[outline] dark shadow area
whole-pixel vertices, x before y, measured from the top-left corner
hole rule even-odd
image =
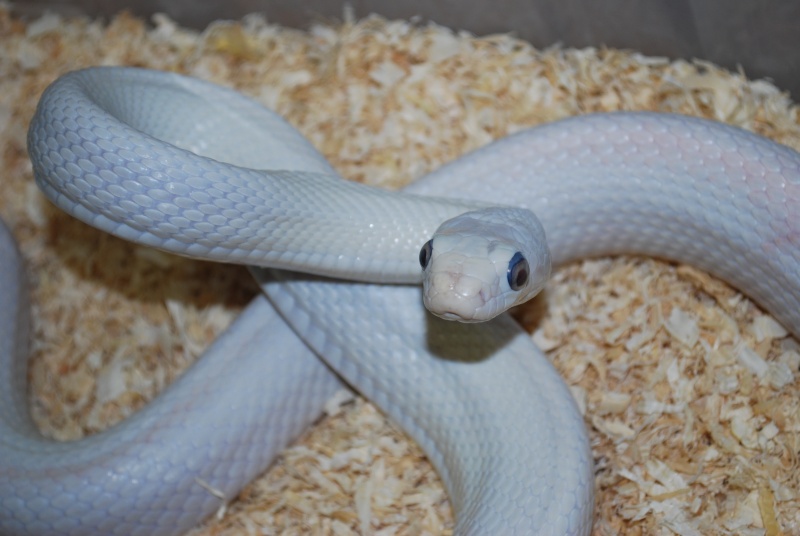
[[[450,361],[468,363],[477,363],[490,358],[505,347],[521,330],[519,326],[507,313],[488,322],[474,323],[469,324],[444,320],[427,312],[426,319],[426,348],[436,357]]]

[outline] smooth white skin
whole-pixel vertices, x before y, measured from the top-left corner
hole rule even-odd
[[[230,497],[268,463],[271,455],[303,421],[320,413],[318,392],[336,388],[334,377],[308,354],[306,346],[383,409],[422,446],[443,478],[456,512],[458,534],[589,534],[592,508],[592,464],[583,422],[566,387],[544,357],[506,314],[488,323],[467,325],[439,320],[425,313],[417,287],[400,285],[356,284],[253,270],[280,317],[260,298],[185,376],[152,403],[120,426],[80,442],[61,444],[39,438],[26,411],[19,305],[25,305],[13,247],[0,232],[0,398],[0,532],[16,534],[177,534],[220,506],[195,480],[198,476]],[[621,113],[580,117],[520,132],[455,161],[407,188],[410,193],[479,199],[481,204],[515,203],[536,213],[545,228],[555,265],[586,255],[641,253],[688,262],[728,280],[758,301],[797,336],[800,330],[800,154],[747,132],[710,122],[670,115]],[[51,121],[34,120],[30,147],[41,186],[58,205],[90,223],[130,239],[187,254],[206,254],[225,249],[200,215],[224,188],[241,189],[242,222],[256,216],[255,199],[270,199],[253,192],[250,172],[220,165],[212,171],[234,170],[204,198],[195,186],[183,186],[163,168],[142,176],[158,200],[151,207],[138,182],[123,177],[112,187],[113,176],[175,163],[184,171],[201,165],[151,139],[130,138],[131,133],[96,125],[97,117],[65,117],[71,98],[54,89],[44,105]],[[125,70],[96,70],[76,74],[89,86],[107,88],[115,107],[132,101],[149,103],[141,127],[226,161],[262,169],[296,166],[301,183],[305,172],[328,173],[329,166],[296,132],[267,112],[234,94],[171,75]],[[159,218],[156,211],[163,208],[167,224],[189,231],[185,241],[160,237],[140,224]],[[209,104],[207,115],[186,117],[174,94],[187,91]],[[97,215],[86,199],[103,196],[104,183],[116,203]],[[338,212],[317,205],[310,193],[297,201],[299,212]],[[246,234],[229,251],[244,251],[255,242]],[[257,385],[277,377],[276,394]],[[284,436],[275,438],[268,433],[270,417]],[[165,191],[177,192],[175,208],[162,198]],[[414,265],[425,235],[409,251]],[[375,225],[385,206],[364,218]],[[216,113],[231,109],[245,111],[217,118]],[[278,346],[265,341],[274,329]],[[220,133],[212,141],[199,131]],[[86,171],[85,165],[103,166],[101,171]],[[262,315],[269,331],[257,329]],[[297,230],[300,249],[307,237]]]
[[[491,319],[512,307],[531,299],[543,289],[550,275],[551,262],[544,231],[538,219],[527,209],[494,207],[465,213],[441,224],[432,237],[430,250],[430,259],[423,271],[423,303],[430,312],[444,319],[465,322],[477,322]],[[528,263],[526,283],[520,288],[512,289],[508,274],[511,262],[518,252]]]

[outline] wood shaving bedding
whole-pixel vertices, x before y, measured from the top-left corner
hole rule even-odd
[[[372,17],[340,24],[316,24],[307,33],[271,25],[259,16],[214,24],[202,33],[182,28],[162,15],[149,23],[123,13],[109,22],[49,15],[27,23],[0,7],[0,130],[3,192],[0,212],[20,242],[29,269],[33,298],[32,410],[45,434],[67,440],[102,430],[142,407],[184,370],[233,319],[256,290],[245,269],[183,259],[125,243],[75,221],[50,206],[34,185],[24,143],[27,126],[41,91],[62,72],[91,65],[136,65],[185,73],[235,87],[276,110],[303,132],[347,178],[394,189],[474,148],[527,126],[585,112],[642,109],[698,115],[737,124],[800,150],[800,113],[796,104],[767,81],[752,81],[704,62],[646,57],[634,52],[591,48],[538,50],[505,34],[480,38],[440,27]],[[516,312],[571,386],[589,426],[597,473],[594,534],[732,534],[757,535],[800,534],[800,488],[797,453],[800,440],[800,345],[777,323],[734,290],[695,269],[640,258],[592,259],[558,269],[544,296]],[[285,452],[275,465],[221,512],[191,534],[377,534],[452,534],[452,514],[438,478],[418,449],[368,403],[345,393],[330,404],[328,416]]]

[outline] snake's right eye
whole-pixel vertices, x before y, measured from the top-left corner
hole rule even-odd
[[[419,262],[423,270],[425,269],[430,261],[432,254],[432,240],[428,240],[423,246],[420,251],[419,256]]]
[[[515,291],[521,290],[528,280],[530,271],[529,263],[520,252],[516,252],[509,263],[507,271],[507,278],[510,288]]]

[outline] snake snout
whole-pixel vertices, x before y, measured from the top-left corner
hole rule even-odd
[[[423,285],[423,298],[426,308],[441,318],[463,322],[477,322],[485,320],[482,313],[486,306],[488,298],[491,294],[485,282],[478,278],[461,272],[442,271],[432,275]]]

